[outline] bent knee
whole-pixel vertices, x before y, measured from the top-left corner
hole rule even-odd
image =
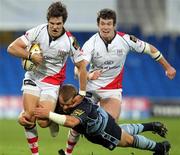
[[[48,119],[45,119],[41,120],[43,119],[38,119],[37,121],[39,126],[42,128],[45,128],[49,126],[50,122]]]
[[[128,147],[132,146],[134,139],[135,138],[131,135],[122,130],[121,141],[120,142],[120,146],[124,147]]]
[[[35,124],[35,117],[34,117],[30,115],[25,112],[21,112],[19,116],[18,117],[18,123],[22,126],[29,128],[33,127]]]

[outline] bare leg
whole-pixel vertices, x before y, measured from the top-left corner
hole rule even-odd
[[[37,106],[39,99],[40,98],[29,94],[23,94],[23,98],[24,112],[27,117],[27,119],[31,122],[35,122],[35,117],[33,117],[33,112],[32,110]],[[37,131],[36,126],[31,126],[29,129],[29,126],[26,126],[25,129],[25,133],[32,155],[39,155],[38,150],[38,135]]]
[[[119,119],[120,114],[121,110],[121,101],[115,98],[108,98],[104,99],[101,99],[100,104],[100,106],[112,116],[116,121],[116,123]]]

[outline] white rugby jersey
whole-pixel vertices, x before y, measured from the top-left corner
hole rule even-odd
[[[77,46],[75,38],[71,35],[71,33],[66,31],[64,34],[55,40],[50,41],[50,39],[47,28],[47,24],[43,24],[27,31],[21,38],[29,48],[33,42],[39,43],[44,59],[43,64],[37,68],[34,72],[30,71],[32,72],[27,71],[26,74],[31,74],[35,75],[38,79],[44,82],[52,84],[57,85],[61,84],[64,81],[65,77],[66,63],[68,56],[71,56],[72,61],[75,63],[79,62],[79,61],[83,60],[82,53],[80,50],[79,46]]]
[[[86,41],[82,48],[83,52],[83,58],[89,62],[90,62],[90,68],[89,72],[90,72],[101,69],[103,71],[100,77],[96,80],[89,80],[87,86],[87,90],[109,89],[122,89],[123,69],[126,58],[126,54],[127,55],[129,51],[135,51],[141,53],[142,53],[145,47],[145,42],[142,41],[138,39],[133,36],[128,35],[121,32],[116,32],[116,34],[111,43],[107,44],[103,41],[99,34],[99,33],[94,34],[88,41]]]

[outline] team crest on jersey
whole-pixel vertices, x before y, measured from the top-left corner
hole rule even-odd
[[[117,54],[118,56],[123,55],[123,50],[122,49],[118,49],[117,52]]]
[[[137,42],[137,38],[133,35],[130,35],[130,40],[131,40],[136,43]]]
[[[80,109],[77,109],[73,111],[72,115],[77,116],[81,116],[84,112],[84,111]]]
[[[76,50],[80,48],[79,44],[75,38],[73,38],[73,45],[72,43],[73,46]]]

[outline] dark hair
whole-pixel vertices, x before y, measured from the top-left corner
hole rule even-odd
[[[97,21],[98,25],[99,24],[100,18],[105,19],[113,19],[113,23],[115,26],[116,22],[116,12],[110,9],[106,8],[101,10],[98,12]]]
[[[77,91],[76,87],[73,87],[75,86],[68,84],[64,84],[66,85],[62,85],[62,87],[60,89],[59,93],[65,102],[69,100],[71,98],[76,96],[77,95]]]
[[[52,17],[61,17],[61,15],[63,19],[63,23],[65,23],[67,19],[68,14],[67,11],[66,6],[64,5],[59,1],[57,2],[55,2],[50,5],[47,12],[47,20],[50,21],[48,20]]]

